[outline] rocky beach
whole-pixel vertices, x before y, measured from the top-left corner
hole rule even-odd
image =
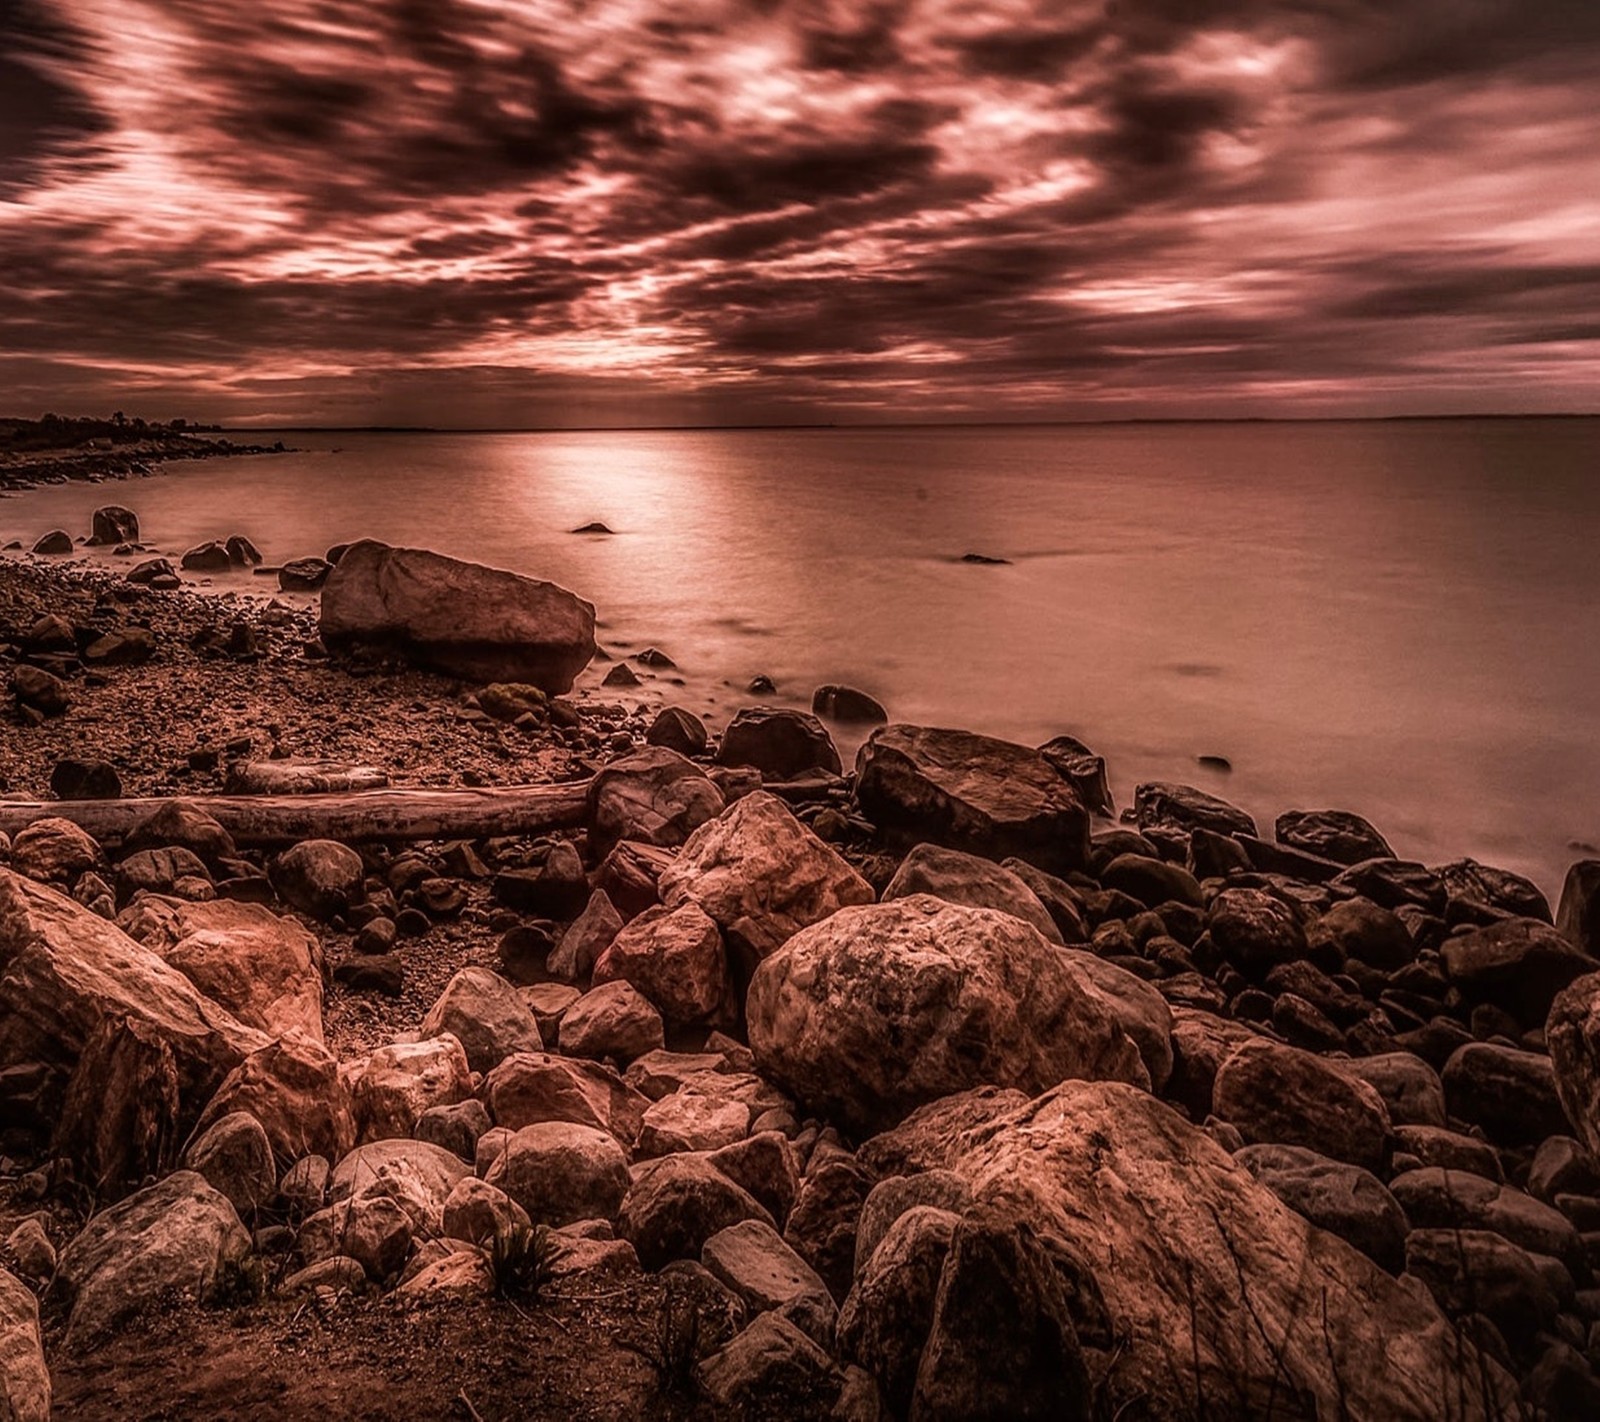
[[[278,597],[205,593],[205,569],[260,562],[229,530],[172,561],[139,546],[137,511],[108,503],[91,525],[0,559],[0,1307],[0,1418],[548,1418],[1561,1419],[1600,1416],[1600,861],[1574,863],[1555,906],[1527,878],[1474,861],[1411,863],[1350,809],[1286,807],[1271,826],[1191,785],[1118,783],[1117,767],[1067,735],[1036,746],[908,723],[852,687],[817,687],[811,714],[750,697],[717,735],[687,708],[635,705],[623,674],[574,694],[597,651],[594,607],[554,584],[367,539],[277,569]],[[84,538],[123,550],[118,567],[69,561]]]

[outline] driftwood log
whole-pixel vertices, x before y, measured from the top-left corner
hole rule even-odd
[[[348,842],[470,839],[535,834],[583,823],[589,780],[568,783],[478,788],[396,788],[319,794],[178,796],[216,819],[241,847],[282,847],[310,838]],[[0,831],[12,836],[38,820],[54,817],[70,820],[103,844],[117,844],[172,800],[164,797],[43,802],[0,800]]]

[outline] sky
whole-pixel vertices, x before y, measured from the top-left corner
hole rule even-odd
[[[396,424],[452,427],[1600,411],[1600,2],[1588,0],[355,0],[0,0],[0,413],[175,415],[240,424]]]

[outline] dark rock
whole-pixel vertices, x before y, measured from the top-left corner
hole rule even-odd
[[[1600,860],[1589,859],[1576,862],[1570,866],[1564,881],[1556,921],[1558,931],[1581,950],[1593,957],[1600,958]]]
[[[943,901],[973,907],[997,909],[1030,924],[1051,941],[1064,942],[1050,914],[1022,878],[991,861],[940,846],[923,843],[911,851],[882,892],[881,901],[886,902],[916,894],[928,894]]]
[[[1213,899],[1207,913],[1206,928],[1212,942],[1225,959],[1248,975],[1263,979],[1275,966],[1303,959],[1307,953],[1307,937],[1295,912],[1271,894],[1260,889],[1235,888],[1222,891]]]
[[[1082,869],[1088,854],[1088,815],[1073,787],[1037,752],[1016,744],[966,732],[893,724],[875,731],[857,755],[857,800],[862,813],[881,829],[912,840],[938,843],[993,859],[1015,856],[1053,873]]]
[[[230,562],[235,566],[254,566],[263,562],[262,555],[250,539],[241,535],[233,535],[226,539],[224,546],[229,556]]]
[[[842,1377],[829,1355],[795,1323],[777,1311],[764,1312],[722,1349],[700,1364],[699,1381],[708,1399],[718,1409],[717,1415],[749,1422],[787,1422],[792,1418],[828,1418],[842,1388]]]
[[[60,678],[40,668],[24,664],[14,668],[11,680],[13,693],[20,705],[33,710],[45,717],[59,716],[65,712],[71,704],[72,698],[65,682]]]
[[[321,604],[321,639],[331,651],[344,652],[361,647],[402,652],[420,664],[445,673],[479,681],[527,682],[553,695],[564,694],[594,653],[593,606],[556,585],[418,550],[393,548],[368,540],[353,544],[325,583]]]
[[[1278,817],[1274,830],[1275,838],[1281,843],[1310,854],[1348,866],[1376,858],[1393,858],[1393,852],[1384,837],[1364,818],[1349,812],[1334,810],[1317,811],[1288,811]]]
[[[127,582],[135,584],[151,584],[156,578],[176,578],[175,568],[166,557],[154,557],[142,561],[130,568],[124,577]]]
[[[354,957],[333,968],[333,979],[357,992],[376,993],[395,998],[401,997],[404,985],[404,967],[396,954],[389,954]]]
[[[315,591],[323,587],[333,570],[333,565],[319,557],[304,557],[286,562],[278,571],[279,590],[299,592]]]
[[[32,552],[39,555],[64,555],[74,552],[74,546],[71,536],[64,531],[57,529],[44,535],[33,545]]]
[[[840,722],[852,724],[883,724],[888,722],[887,712],[881,704],[868,694],[847,686],[829,684],[816,688],[812,700],[812,713]]]
[[[1508,1012],[1525,1027],[1543,1026],[1556,994],[1576,979],[1600,968],[1600,964],[1547,924],[1533,918],[1510,918],[1447,939],[1441,950],[1446,974],[1470,1002],[1489,1003]]]
[[[1081,741],[1069,735],[1060,735],[1039,746],[1039,752],[1076,790],[1085,807],[1091,814],[1109,816],[1115,814],[1115,805],[1109,786],[1105,761]]]
[[[1390,1052],[1352,1060],[1346,1064],[1346,1069],[1372,1086],[1383,1099],[1392,1123],[1443,1127],[1446,1123],[1446,1103],[1442,1084],[1437,1072],[1420,1057],[1408,1052]]]
[[[592,521],[570,531],[575,534],[588,534],[611,535],[614,531],[601,521]]]
[[[180,560],[181,567],[186,571],[209,572],[228,571],[232,565],[232,561],[224,544],[213,540],[196,545],[185,551]]]
[[[640,679],[630,666],[623,662],[618,662],[608,672],[600,684],[607,688],[638,688],[641,684]]]
[[[1559,1300],[1528,1252],[1489,1231],[1451,1228],[1413,1229],[1406,1243],[1406,1272],[1423,1282],[1446,1313],[1454,1317],[1477,1312],[1491,1319],[1514,1346],[1527,1347],[1541,1329],[1550,1327],[1559,1311]]]
[[[975,552],[969,552],[961,556],[960,561],[966,564],[988,566],[1010,566],[1010,560],[1004,558],[987,555]]]
[[[648,647],[635,655],[634,660],[642,666],[659,670],[673,669],[677,668],[677,663],[663,651],[654,647]]]
[[[50,786],[52,795],[61,800],[114,799],[121,797],[122,788],[119,776],[114,766],[103,760],[66,758],[57,762],[51,774]]]
[[[1158,827],[1189,831],[1202,827],[1224,835],[1239,833],[1255,836],[1256,832],[1255,820],[1244,811],[1220,798],[1186,785],[1153,782],[1140,785],[1135,790],[1134,817],[1141,830]]]
[[[814,716],[786,708],[765,708],[747,707],[740,710],[724,731],[716,758],[718,764],[726,766],[750,766],[760,771],[764,779],[789,780],[816,769],[838,774],[842,770],[838,753],[828,732]]]
[[[108,505],[95,509],[92,515],[92,526],[89,541],[90,546],[111,546],[128,543],[137,543],[139,539],[139,523],[136,515],[130,510],[120,506]]]
[[[753,678],[746,688],[748,694],[760,696],[771,696],[777,693],[777,686],[770,677],[763,674],[759,674]]]
[[[635,916],[659,901],[658,878],[675,861],[673,850],[635,841],[624,840],[615,845],[596,869],[593,883],[596,889],[603,890],[620,915],[626,920]]]
[[[1405,1240],[1410,1227],[1406,1215],[1392,1193],[1371,1172],[1294,1146],[1252,1145],[1238,1152],[1235,1158],[1282,1201],[1313,1224],[1343,1238],[1391,1274],[1399,1274],[1405,1265]]]
[[[811,1169],[804,1178],[784,1229],[784,1240],[813,1268],[826,1284],[835,1301],[842,1302],[848,1294],[854,1274],[857,1229],[862,1209],[874,1183],[870,1172],[853,1158],[843,1156]]]
[[[1411,1168],[1435,1166],[1457,1173],[1476,1175],[1498,1182],[1503,1181],[1504,1174],[1497,1151],[1485,1141],[1440,1127],[1420,1125],[1399,1125],[1395,1127],[1396,1160],[1403,1154],[1412,1157],[1417,1164]]]
[[[316,918],[326,921],[342,915],[360,899],[363,891],[363,869],[360,855],[349,847],[331,840],[308,840],[300,842],[278,856],[272,865],[271,876],[274,887],[285,902]]]
[[[1600,1156],[1600,972],[1577,979],[1555,998],[1547,1021],[1546,1034],[1554,1080],[1571,1127],[1592,1153]],[[1557,1126],[1544,1134],[1565,1134],[1566,1127]]]
[[[987,1215],[963,1220],[955,1227],[940,1279],[929,1335],[917,1374],[911,1414],[928,1422],[985,1417],[1065,1422],[1092,1416],[1088,1374],[1062,1282],[1050,1255],[1024,1220]]]
[[[1458,1228],[1490,1230],[1529,1252],[1554,1258],[1577,1259],[1579,1248],[1578,1232],[1561,1212],[1510,1186],[1475,1174],[1457,1173],[1442,1167],[1428,1167],[1400,1173],[1391,1180],[1390,1188],[1414,1228]]]
[[[646,744],[662,747],[689,757],[703,755],[709,743],[706,729],[702,721],[692,713],[682,708],[669,706],[659,712],[646,733]]]
[[[1565,1133],[1570,1127],[1556,1090],[1556,1076],[1549,1057],[1493,1043],[1471,1042],[1456,1049],[1441,1072],[1450,1117],[1482,1127],[1498,1143],[1536,1145],[1548,1136]]]
[[[1434,871],[1444,883],[1450,898],[1452,912],[1459,905],[1490,915],[1506,914],[1538,920],[1549,925],[1552,921],[1549,904],[1542,891],[1526,877],[1465,858],[1440,866]]]
[[[549,958],[555,943],[550,931],[542,925],[514,925],[500,937],[497,946],[497,957],[502,971],[513,983],[532,984],[545,980],[549,973]]]
[[[698,1259],[707,1240],[722,1230],[750,1219],[774,1225],[770,1215],[751,1195],[714,1167],[703,1153],[679,1153],[638,1165],[621,1207],[617,1225],[619,1235],[633,1244],[642,1265],[653,1272],[675,1259]]]
[[[1358,896],[1334,904],[1315,920],[1308,937],[1312,943],[1330,943],[1343,958],[1354,959],[1386,972],[1393,972],[1415,959],[1417,947],[1401,920],[1389,910],[1369,900]]]
[[[1112,860],[1100,873],[1100,880],[1105,886],[1127,894],[1149,908],[1173,901],[1204,908],[1204,896],[1194,876],[1181,866],[1135,854],[1123,854]]]
[[[1087,943],[1090,935],[1083,901],[1073,887],[1064,880],[1020,859],[1008,857],[1001,865],[1023,882],[1043,905],[1054,923],[1062,941],[1069,945]]]
[[[1341,891],[1361,895],[1382,906],[1398,912],[1402,907],[1415,907],[1430,915],[1442,917],[1446,911],[1448,894],[1443,880],[1433,871],[1420,864],[1389,858],[1366,860],[1347,869],[1333,881],[1333,887]]]
[[[1250,835],[1237,834],[1236,841],[1244,851],[1251,869],[1260,874],[1282,876],[1303,884],[1326,884],[1338,876],[1344,868],[1340,863],[1287,846],[1266,841]]]
[[[696,829],[723,813],[724,797],[702,769],[675,751],[653,744],[608,764],[593,778],[586,803],[594,852],[604,855],[623,840],[669,847],[681,846]]]

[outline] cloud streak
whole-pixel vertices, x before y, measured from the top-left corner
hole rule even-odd
[[[279,0],[265,7],[206,0],[20,0],[0,30],[0,374],[22,409],[174,401],[187,413],[238,420],[411,421],[446,424],[806,419],[1039,418],[1200,413],[1285,414],[1596,408],[1600,384],[1600,133],[1591,104],[1600,22],[1594,5],[1551,0],[1533,14],[1504,0],[1144,0],[764,0]]]

